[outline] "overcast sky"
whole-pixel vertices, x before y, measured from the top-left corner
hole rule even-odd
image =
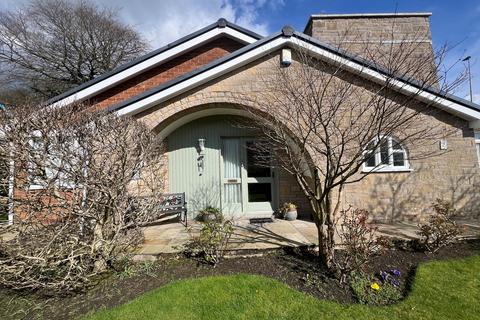
[[[472,56],[472,73],[474,77],[474,99],[480,103],[480,0],[256,0],[92,0],[98,5],[118,8],[121,18],[141,32],[148,41],[152,49],[159,47],[216,21],[221,17],[261,34],[266,35],[279,30],[285,25],[292,25],[296,30],[303,31],[309,15],[317,13],[356,13],[379,12],[432,12],[431,24],[434,46],[440,46],[446,43],[456,46],[449,52],[447,64],[449,65],[468,55]],[[28,2],[28,0],[0,0],[0,10],[10,10]],[[468,98],[468,87],[466,83],[457,93],[461,97]]]

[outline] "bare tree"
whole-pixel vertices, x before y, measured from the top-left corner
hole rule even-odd
[[[145,51],[147,46],[138,33],[129,26],[123,24],[117,17],[117,11],[110,9],[100,8],[87,0],[76,1],[64,0],[34,0],[29,4],[16,11],[0,12],[0,63],[10,71],[11,81],[23,83],[43,98],[59,94],[77,85],[81,84],[134,58]]]
[[[47,108],[43,109],[33,106],[10,107],[2,112],[2,130],[4,134],[3,155],[6,162],[14,160],[16,193],[14,199],[15,223],[6,229],[15,238],[6,242],[0,242],[0,284],[17,289],[44,289],[53,293],[81,289],[97,274],[113,266],[117,259],[131,250],[142,240],[140,226],[161,216],[158,210],[163,189],[162,156],[159,143],[148,129],[134,119],[103,113],[94,113],[83,110],[89,106],[73,105],[58,109]]]
[[[347,185],[357,182],[386,165],[404,165],[409,161],[438,154],[438,140],[450,134],[445,127],[434,127],[426,125],[437,109],[429,103],[418,102],[417,98],[422,91],[430,87],[440,88],[443,79],[432,66],[434,59],[432,54],[418,55],[414,40],[404,44],[398,42],[388,50],[365,43],[363,56],[374,60],[363,60],[363,69],[357,71],[347,70],[342,64],[317,58],[307,48],[298,46],[292,49],[293,62],[289,67],[278,66],[278,60],[270,67],[273,73],[263,76],[264,88],[256,102],[260,110],[249,110],[255,121],[253,127],[259,129],[265,138],[253,147],[263,150],[257,154],[268,154],[268,159],[257,159],[258,164],[272,165],[271,153],[275,155],[275,165],[292,174],[309,201],[318,230],[320,253],[323,263],[331,269],[335,268],[335,243],[336,217],[341,207],[342,194]],[[385,79],[383,83],[366,80],[361,73],[369,68],[376,69],[381,68],[385,70]],[[406,89],[408,81],[416,83],[414,92],[407,94],[397,93]],[[362,170],[366,162],[369,170]]]

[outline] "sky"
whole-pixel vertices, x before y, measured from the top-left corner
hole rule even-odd
[[[456,68],[452,69],[451,77],[463,67],[461,59],[471,55],[471,70],[473,83],[474,101],[480,104],[480,0],[256,0],[90,0],[98,5],[117,8],[122,20],[141,32],[153,50],[216,21],[221,17],[263,35],[268,35],[279,30],[287,24],[302,32],[310,15],[321,13],[369,13],[392,12],[431,12],[431,27],[434,47],[440,47],[446,44],[450,47],[445,63],[447,67],[456,64]],[[27,0],[0,0],[0,10],[12,10],[29,1]],[[463,98],[469,98],[468,81],[453,93]]]

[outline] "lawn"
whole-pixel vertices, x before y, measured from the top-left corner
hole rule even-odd
[[[395,305],[384,307],[372,307],[360,305],[348,305],[316,299],[294,290],[279,282],[265,277],[249,275],[217,276],[179,281],[152,291],[116,308],[101,311],[85,318],[90,320],[97,319],[265,319],[373,319],[377,320],[382,319],[480,319],[480,256],[474,256],[466,259],[427,263],[419,267],[409,296],[403,301]]]

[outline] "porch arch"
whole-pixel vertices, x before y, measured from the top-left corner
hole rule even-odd
[[[157,125],[153,130],[157,135],[158,138],[162,140],[168,137],[173,132],[182,126],[196,120],[207,117],[214,116],[237,116],[247,118],[251,118],[250,113],[242,108],[242,107],[229,104],[219,104],[215,103],[215,104],[200,105],[196,107],[192,107],[176,114],[166,119]]]
[[[233,116],[245,118],[253,118],[252,111],[259,110],[253,106],[253,102],[243,97],[236,97],[239,99],[232,99],[232,97],[222,96],[217,95],[209,97],[212,99],[205,99],[205,96],[196,100],[190,100],[181,105],[177,104],[169,105],[159,109],[164,114],[162,118],[155,117],[159,120],[151,130],[156,133],[160,140],[165,140],[166,152],[168,149],[169,176],[168,181],[170,192],[180,192],[178,187],[173,186],[178,184],[172,180],[174,177],[169,175],[175,170],[170,171],[170,160],[177,164],[177,158],[171,158],[170,142],[172,141],[168,137],[182,127],[203,118],[208,118],[214,116]],[[282,172],[279,177],[276,199],[278,200],[277,205],[286,202],[295,202],[300,204],[299,214],[309,215],[311,211],[307,200],[293,177],[286,172]],[[191,214],[199,208],[192,208]],[[244,102],[249,102],[247,106],[245,103],[240,103],[240,99]],[[171,114],[172,109],[176,112]]]
[[[258,109],[253,99],[249,95],[224,91],[214,91],[212,92],[201,92],[194,94],[181,97],[177,100],[165,105],[163,104],[157,106],[147,113],[141,114],[139,118],[158,135],[163,138],[173,131],[176,126],[175,121],[180,126],[194,120],[204,117],[214,115],[233,115],[247,117],[252,117],[246,109],[254,110]]]

